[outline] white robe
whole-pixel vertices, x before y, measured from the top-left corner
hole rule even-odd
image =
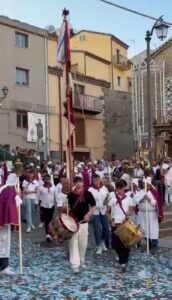
[[[11,226],[9,225],[7,225],[1,228],[0,229],[0,258],[9,258],[10,254],[11,238]]]
[[[157,203],[156,200],[150,191],[148,191],[147,194],[150,200],[152,201],[147,203],[148,211],[148,237],[151,239],[159,239],[159,227],[157,211],[157,206],[156,208]],[[139,204],[139,209],[140,225],[144,232],[144,237],[147,237],[147,232],[146,213],[146,201],[143,201],[145,202]]]
[[[132,198],[133,207],[135,208],[137,204],[138,206],[139,204],[139,203],[143,197],[143,195],[142,190],[138,191],[135,192],[133,197]],[[140,218],[139,211],[138,213],[133,215],[133,216],[130,217],[133,222],[138,225],[140,225]]]
[[[0,258],[9,258],[10,254],[11,242],[11,225],[5,225],[5,226],[0,228]],[[20,204],[21,206],[22,201],[20,197],[18,195],[15,197],[17,208]]]

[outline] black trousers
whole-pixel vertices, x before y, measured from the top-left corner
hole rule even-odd
[[[0,271],[2,271],[8,267],[9,265],[9,258],[0,258]]]
[[[113,232],[112,231],[111,240],[111,244],[113,249],[114,249],[117,254],[119,258],[119,263],[122,264],[126,264],[128,262],[130,250],[129,248],[126,248],[117,235]]]
[[[43,215],[43,207],[39,206],[39,210],[40,222],[43,223],[44,222]]]
[[[48,227],[49,223],[52,221],[54,213],[54,206],[51,208],[47,208],[41,207],[42,213],[42,217],[44,222],[45,230],[46,234],[49,234]]]

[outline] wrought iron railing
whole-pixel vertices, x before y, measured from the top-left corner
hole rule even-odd
[[[101,99],[97,97],[83,94],[77,93],[79,92],[74,92],[73,103],[74,108],[78,109],[91,111],[101,113],[103,109],[103,103],[102,99]]]
[[[130,69],[131,65],[131,62],[127,59],[128,58],[124,56],[120,54],[118,55],[113,56],[113,63],[116,65],[120,65],[128,69]]]

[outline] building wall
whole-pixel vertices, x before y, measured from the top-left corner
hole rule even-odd
[[[73,50],[84,50],[93,53],[98,56],[100,57],[108,60],[111,61],[111,42],[110,44],[111,37],[109,36],[91,33],[83,31],[78,35],[73,36],[70,41],[72,51]],[[82,38],[86,37],[85,38],[85,39]]]
[[[129,88],[128,83],[128,77],[130,77],[130,72],[128,71],[122,71],[117,68],[116,69],[113,65],[113,89],[117,91],[123,91],[128,92]],[[118,84],[118,75],[121,79],[120,87]]]
[[[161,61],[159,60],[165,61],[165,78],[170,77],[172,76],[172,58],[171,60],[172,56],[172,44],[170,45],[161,52],[154,57],[154,59],[156,62]]]
[[[85,75],[94,77],[95,78],[103,80],[110,82],[111,82],[111,74],[110,65],[107,64],[97,60],[88,56],[85,57],[86,69],[86,73]]]
[[[59,115],[60,111],[59,110],[60,104],[61,102],[62,114],[62,130],[63,144],[63,148],[64,152],[66,150],[67,132],[67,126],[65,118],[63,116],[64,112],[64,108],[63,104],[65,100],[64,83],[64,78],[60,76],[49,74],[49,103],[54,109],[53,108],[53,113],[49,114],[50,137],[50,152],[52,151],[59,152],[60,150],[60,124],[59,126],[60,119]],[[61,92],[59,95],[59,88],[60,87]],[[60,94],[61,96],[61,101],[60,98]]]
[[[77,65],[77,72],[81,73],[85,75],[86,72],[85,61],[84,53],[80,53],[76,52],[78,53],[71,52],[71,59],[72,65],[78,64]]]
[[[14,27],[20,22],[16,22],[9,19],[14,28],[6,25],[2,25],[1,21],[5,18],[1,17],[0,20],[0,35],[3,42],[0,46],[0,53],[1,51],[0,62],[1,67],[0,74],[1,89],[5,84],[9,89],[9,93],[1,108],[0,127],[5,129],[1,131],[1,144],[8,144],[12,149],[16,147],[25,148],[36,148],[36,144],[31,143],[27,143],[27,130],[18,128],[16,122],[16,110],[31,111],[39,113],[38,105],[42,105],[41,112],[42,112],[46,105],[46,71],[45,42],[46,32],[44,37],[30,32],[28,33],[29,39],[29,48],[22,48],[15,46],[15,30],[21,32],[24,27],[24,33],[27,35],[26,28],[30,28],[31,31],[33,26],[26,26],[22,23],[20,23],[20,28]],[[30,71],[29,78],[29,87],[16,85],[16,67],[27,69]],[[45,152],[45,145],[39,150]],[[36,32],[40,32],[38,28]],[[36,105],[38,109],[35,109]]]
[[[127,53],[127,49],[125,48],[114,40],[110,36],[102,34],[91,33],[83,31],[79,34],[78,34],[71,38],[71,48],[74,50],[82,50],[87,51],[104,59],[110,62],[110,65],[105,64],[105,63],[90,57],[86,56],[86,58],[84,61],[84,53],[72,53],[72,64],[77,64],[77,71],[83,73],[89,76],[92,76],[99,79],[103,79],[111,83],[111,89],[116,90],[128,92],[129,89],[128,84],[128,77],[130,77],[130,71],[123,71],[116,67],[113,62],[114,57],[116,53],[117,48],[123,56],[127,59],[128,55]],[[118,76],[121,77],[121,82],[120,87],[118,84]]]
[[[58,66],[57,65],[57,41],[55,40],[48,39],[48,65],[52,67]]]
[[[105,157],[111,158],[112,154],[116,154],[118,158],[131,157],[134,151],[134,142],[132,128],[132,114],[131,95],[130,93],[120,92],[116,92],[106,89],[105,92],[105,128],[106,144],[106,148]]]
[[[85,126],[85,147],[78,147],[76,144],[75,151],[76,152],[89,152],[90,154],[91,159],[101,159],[103,156],[105,150],[104,143],[105,145],[104,128],[104,112],[103,110],[101,114],[93,115],[86,113],[84,111],[80,113],[76,112],[75,113],[75,119],[80,118],[84,120]],[[95,85],[89,83],[83,82],[77,80],[73,80],[74,84],[79,84],[85,86],[85,94],[93,96],[99,98],[103,95],[103,91],[101,86]],[[102,99],[98,99],[100,100],[103,108],[103,103],[104,103]]]

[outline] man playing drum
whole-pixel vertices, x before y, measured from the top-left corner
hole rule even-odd
[[[126,265],[128,261],[129,257],[130,249],[123,244],[119,238],[115,233],[116,229],[125,221],[127,215],[129,215],[133,213],[133,205],[131,197],[126,195],[125,192],[125,185],[123,181],[124,180],[118,180],[116,183],[116,191],[111,193],[110,194],[110,200],[108,204],[109,212],[111,211],[111,217],[112,235],[111,237],[112,247],[116,252],[119,258],[119,263],[121,266],[122,273],[126,271]]]
[[[76,222],[79,223],[79,229],[72,237],[69,242],[69,248],[70,260],[71,266],[74,272],[78,274],[80,266],[85,269],[85,255],[88,242],[88,222],[96,208],[96,203],[94,198],[90,192],[84,189],[84,185],[82,177],[75,177],[73,181],[74,185],[74,188],[72,192],[68,194],[68,202],[71,216],[75,217]]]

